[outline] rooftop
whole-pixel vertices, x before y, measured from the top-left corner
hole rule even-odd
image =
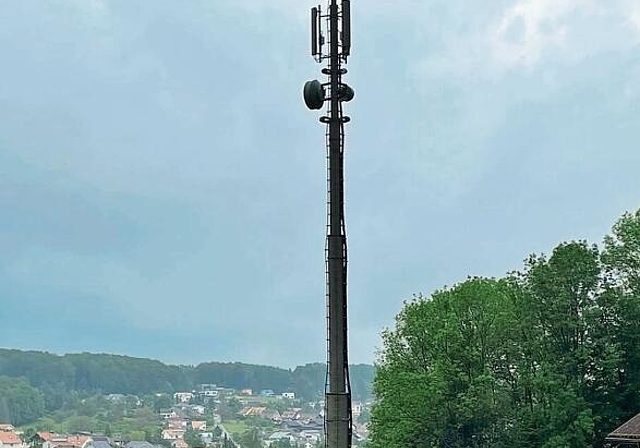
[[[640,414],[637,414],[629,420],[620,426],[608,435],[606,439],[608,441],[640,440]]]

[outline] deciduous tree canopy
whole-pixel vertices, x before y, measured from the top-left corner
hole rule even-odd
[[[0,376],[0,422],[10,422],[15,425],[20,425],[34,420],[40,417],[44,414],[44,401],[41,393],[30,385],[26,380],[19,378],[12,378],[4,376]]]
[[[639,213],[625,215],[617,222],[601,249],[582,241],[562,243],[548,256],[530,256],[523,270],[499,279],[474,278],[426,297],[420,296],[406,303],[396,320],[396,327],[383,333],[384,342],[374,386],[377,402],[372,413],[372,447],[503,447],[526,446],[550,448],[582,448],[586,446],[600,446],[607,433],[640,410],[640,229]]]

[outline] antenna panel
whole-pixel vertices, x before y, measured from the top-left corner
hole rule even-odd
[[[317,22],[318,38],[319,56],[322,56],[322,49],[324,42],[324,37],[322,34],[322,11],[320,6],[318,6],[317,11],[318,11],[317,16]]]
[[[342,56],[350,56],[351,38],[351,15],[350,0],[342,0]]]
[[[314,56],[318,55],[318,41],[319,43],[318,34],[318,22],[319,24],[318,15],[318,8],[314,6],[311,10],[311,55]]]

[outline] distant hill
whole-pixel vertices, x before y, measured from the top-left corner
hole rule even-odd
[[[161,392],[173,392],[181,390],[190,390],[198,384],[212,383],[236,389],[250,388],[254,390],[272,389],[276,392],[294,391],[299,398],[310,399],[320,396],[324,390],[325,364],[317,363],[299,366],[292,370],[252,364],[208,362],[193,367],[168,365],[156,360],[108,354],[93,354],[89,353],[58,355],[45,352],[8,349],[0,349],[0,376],[26,378],[31,385],[43,392],[47,408],[56,409],[56,397],[64,395],[71,391],[109,394],[114,393],[143,395]],[[374,372],[374,366],[362,364],[351,366],[351,381],[354,400],[366,400],[370,398]]]

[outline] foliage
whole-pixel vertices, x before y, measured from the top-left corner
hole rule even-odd
[[[324,393],[324,385],[326,378],[326,364],[322,363],[312,363],[296,367],[291,374],[292,380],[291,390],[295,393],[298,398],[309,401],[321,397]],[[366,401],[372,397],[372,388],[375,371],[373,365],[362,364],[350,365],[350,376],[352,395],[353,400],[358,401]]]
[[[251,428],[243,433],[240,438],[239,442],[243,448],[262,448],[261,436],[259,430],[256,428]]]
[[[0,375],[27,378],[30,384],[42,390],[49,400],[47,404],[48,409],[61,409],[64,405],[64,396],[70,391],[100,393],[143,394],[161,392],[172,392],[176,389],[187,388],[190,384],[185,372],[180,367],[167,365],[154,360],[115,355],[81,353],[59,356],[43,352],[0,349]]]
[[[20,425],[34,420],[44,415],[44,400],[41,393],[30,385],[25,379],[0,376],[0,422],[9,422],[15,425]]]
[[[280,391],[287,391],[291,386],[291,375],[289,370],[266,366],[253,365],[241,363],[225,363],[211,362],[209,363],[203,363],[195,367],[192,373],[192,378],[195,383],[213,383],[236,389],[249,388],[258,391],[266,389],[270,389]]]
[[[126,396],[117,400],[110,400],[102,395],[84,396],[74,402],[74,406],[63,410],[54,411],[50,417],[42,418],[30,424],[25,430],[51,431],[61,433],[94,432],[111,436],[118,436],[130,440],[145,440],[158,445],[161,441],[161,433],[162,423],[159,417],[154,411],[150,404],[145,404]]]
[[[534,446],[546,448],[601,446],[606,434],[640,410],[637,397],[640,392],[640,212],[624,215],[615,225],[602,250],[583,241],[564,243],[557,246],[550,256],[530,256],[523,270],[501,279],[472,278],[453,287],[407,302],[397,317],[395,329],[383,331],[383,346],[374,383],[376,400],[371,419],[371,447],[487,447]]]
[[[190,448],[201,448],[205,447],[205,445],[200,434],[192,429],[187,429],[184,435],[184,441],[188,444]]]
[[[230,420],[224,422],[224,428],[231,434],[235,436],[243,434],[245,432],[249,429],[243,420]]]
[[[44,352],[0,349],[0,375],[16,378],[23,377],[34,387],[42,392],[46,410],[50,412],[77,408],[80,395],[113,394],[126,394],[144,396],[154,401],[153,407],[157,412],[173,403],[170,394],[177,391],[191,390],[198,384],[213,383],[223,387],[238,389],[250,388],[257,392],[266,389],[271,389],[277,393],[292,391],[302,400],[311,400],[323,396],[326,364],[309,364],[290,370],[273,367],[238,363],[205,363],[192,367],[167,365],[155,360],[115,355],[82,353],[60,356]],[[354,400],[365,400],[370,397],[374,366],[356,365],[352,367],[351,379]],[[156,396],[157,392],[169,394]]]

